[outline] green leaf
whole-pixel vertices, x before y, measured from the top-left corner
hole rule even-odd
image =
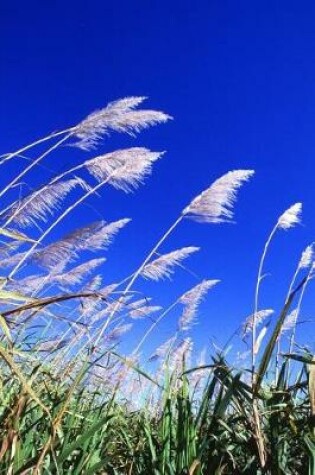
[[[37,300],[36,299],[25,296],[17,292],[13,291],[0,290],[0,300],[9,300],[21,302],[34,302]]]
[[[254,390],[257,395],[264,377],[269,365],[275,346],[281,331],[283,325],[291,306],[293,300],[296,294],[304,285],[306,281],[306,278],[304,278],[295,290],[291,293],[284,306],[281,312],[277,322],[274,330],[265,349],[264,353],[261,359],[260,363],[256,377]]]
[[[12,338],[11,335],[10,330],[4,317],[0,314],[0,325],[4,333],[10,342],[12,342]]]
[[[0,228],[0,235],[2,235],[11,238],[15,240],[32,243],[36,243],[37,241],[34,240],[19,232],[10,230],[8,229]]]
[[[284,357],[287,358],[291,359],[307,364],[315,365],[315,361],[312,356],[309,356],[309,357],[297,354],[283,354]]]

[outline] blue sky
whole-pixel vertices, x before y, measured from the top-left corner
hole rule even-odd
[[[89,202],[108,220],[129,216],[134,222],[123,233],[108,255],[108,267],[104,269],[104,278],[110,280],[130,273],[192,198],[223,173],[236,168],[252,168],[256,170],[255,178],[242,189],[236,208],[236,225],[202,225],[191,222],[184,222],[162,249],[166,252],[184,245],[201,245],[201,254],[189,259],[189,268],[199,276],[222,279],[222,284],[210,294],[200,313],[200,323],[192,332],[199,348],[214,336],[222,343],[252,309],[255,281],[260,254],[266,237],[280,214],[296,201],[304,202],[303,226],[279,234],[273,244],[266,263],[266,271],[271,272],[262,287],[261,306],[279,308],[301,251],[315,237],[314,192],[315,116],[315,2],[191,1],[100,1],[0,2],[0,58],[2,70],[0,77],[0,101],[1,153],[13,150],[51,131],[76,123],[94,109],[102,107],[109,101],[130,95],[147,95],[149,107],[160,109],[174,116],[174,121],[145,132],[135,139],[115,135],[104,144],[104,151],[123,146],[142,145],[155,150],[167,150],[167,155],[156,165],[153,176],[132,197],[108,189]],[[173,297],[196,283],[193,276],[180,272],[173,282],[151,289],[162,302],[171,302]],[[55,155],[53,165],[57,171],[86,155],[71,149]],[[65,223],[61,232],[99,217],[86,208]],[[153,336],[152,345],[172,331],[175,320],[170,320]],[[312,318],[312,288],[304,305],[304,315]],[[310,335],[310,325],[300,335]],[[140,336],[144,328],[142,323],[137,331]]]

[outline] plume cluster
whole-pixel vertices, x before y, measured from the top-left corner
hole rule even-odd
[[[26,294],[31,294],[39,292],[44,287],[47,282],[45,280],[47,276],[39,274],[35,274],[37,275],[31,275],[26,277],[22,279],[14,280],[10,283],[9,287],[16,291],[22,292]]]
[[[92,223],[87,226],[80,228],[69,234],[60,240],[49,245],[38,251],[34,252],[32,258],[33,262],[45,268],[53,269],[57,266],[60,271],[64,269],[67,263],[78,256],[78,252],[90,250],[88,251],[104,250],[112,241],[115,236],[130,220],[128,219],[120,219],[120,220],[108,223],[101,221]]]
[[[123,149],[102,155],[87,161],[85,165],[89,172],[100,182],[110,184],[115,188],[123,191],[127,193],[137,188],[143,182],[145,178],[151,174],[153,163],[159,159],[164,154],[160,152],[153,152],[143,147],[134,147],[127,149]]]
[[[111,342],[119,340],[121,336],[122,336],[126,333],[132,328],[133,324],[129,323],[127,324],[126,324],[118,326],[109,332],[108,333],[106,336],[106,340]]]
[[[173,336],[166,341],[157,348],[154,353],[150,356],[149,361],[152,362],[158,359],[162,359],[164,360],[168,355],[170,349],[173,345],[175,342],[175,337]]]
[[[144,305],[142,306],[132,310],[129,312],[129,316],[133,319],[136,319],[143,318],[161,310],[163,308],[160,306],[148,305]]]
[[[140,274],[145,278],[157,281],[164,278],[170,278],[174,272],[174,268],[180,265],[182,261],[188,257],[193,253],[198,251],[200,248],[191,246],[189,247],[185,247],[171,252],[160,256],[154,260],[145,265]]]
[[[51,276],[52,282],[56,283],[65,288],[75,286],[79,284],[92,272],[99,266],[103,264],[107,260],[104,258],[95,258],[81,264],[70,269],[65,272],[61,272],[60,274],[56,274],[52,273]]]
[[[297,320],[298,314],[298,309],[296,308],[297,309],[293,309],[287,316],[285,320],[283,326],[282,324],[281,332],[285,332],[290,330],[294,328]]]
[[[180,318],[179,323],[179,329],[184,331],[189,329],[193,323],[196,317],[198,310],[200,304],[208,291],[220,282],[219,280],[204,280],[185,293],[180,297],[179,302],[184,305],[184,310]]]
[[[313,242],[312,244],[307,246],[306,248],[303,252],[301,258],[299,262],[298,268],[301,269],[305,269],[309,267],[312,263],[314,259],[314,247]]]
[[[255,173],[251,170],[236,170],[229,172],[218,179],[207,189],[195,198],[183,211],[183,216],[199,222],[212,223],[218,223],[226,221],[230,221],[233,217],[233,206],[236,200],[237,192],[240,187]]]
[[[121,132],[133,135],[138,132],[153,125],[168,121],[171,117],[163,112],[145,109],[136,109],[146,98],[144,97],[128,97],[126,98],[111,102],[104,108],[96,111],[89,115],[73,129],[72,133],[79,139],[74,145],[84,150],[89,150],[95,148],[104,135],[108,135],[112,131]]]
[[[277,227],[280,229],[284,229],[285,230],[295,226],[295,225],[301,223],[302,203],[296,203],[293,205],[284,212],[279,218],[277,223]]]
[[[44,194],[37,191],[21,200],[14,205],[7,217],[11,221],[12,221],[17,225],[23,227],[36,223],[36,221],[42,221],[46,222],[49,217],[60,207],[63,200],[75,187],[79,186],[86,190],[88,186],[84,180],[77,177],[66,181],[62,181],[46,186]]]
[[[187,337],[178,343],[174,349],[170,356],[169,362],[169,366],[173,371],[176,369],[180,370],[184,366],[189,364],[189,360],[193,349],[193,342],[191,338]]]

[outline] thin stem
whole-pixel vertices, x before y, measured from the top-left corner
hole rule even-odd
[[[280,332],[278,338],[277,342],[276,355],[276,373],[275,377],[277,382],[279,376],[280,362],[281,344],[281,340],[282,332]],[[298,274],[300,269],[300,265],[298,264],[291,281],[287,295],[285,300],[285,304],[287,303],[290,296]]]
[[[278,222],[272,230],[265,244],[263,252],[260,261],[257,279],[255,293],[255,302],[253,318],[252,333],[252,384],[253,392],[252,399],[253,419],[254,431],[261,467],[264,468],[266,460],[265,451],[265,447],[264,440],[262,435],[260,417],[258,404],[255,387],[256,385],[256,376],[255,372],[256,358],[256,351],[255,347],[256,339],[256,317],[258,309],[259,291],[262,278],[263,267],[269,246],[274,235],[278,227]]]
[[[49,187],[66,176],[70,174],[83,168],[85,164],[86,163],[82,163],[82,164],[77,165],[64,172],[60,174],[55,177],[49,182],[33,193],[29,198],[30,199],[26,199],[22,206],[18,208],[17,209],[10,217],[5,224],[5,226],[8,226],[13,219],[31,202],[40,194],[42,193]],[[6,211],[11,207],[15,204],[14,203],[8,207],[5,211]]]
[[[68,134],[65,136],[60,140],[41,155],[36,159],[33,161],[19,174],[0,192],[0,198],[10,189],[36,165],[51,152],[56,149],[69,138],[71,134]]]
[[[133,352],[134,353],[136,354],[143,345],[146,340],[151,333],[154,329],[164,317],[172,311],[178,303],[179,301],[179,299],[177,299],[174,303],[167,308],[157,319],[149,328],[144,335]]]
[[[181,214],[179,217],[171,226],[162,237],[147,256],[138,269],[133,275],[133,276],[123,292],[122,295],[123,296],[128,292],[129,292],[132,286],[135,282],[143,270],[145,266],[160,247],[163,243],[174,230],[182,220],[184,216]],[[109,317],[102,327],[95,341],[94,346],[97,346],[108,326],[119,305],[118,303],[114,308]]]
[[[52,139],[68,133],[73,131],[75,129],[73,128],[69,128],[58,132],[53,133],[30,144],[22,148],[15,152],[10,153],[5,155],[0,164],[1,165],[13,158],[36,146],[41,144]]]
[[[295,338],[297,322],[301,307],[302,302],[306,288],[310,280],[311,280],[314,269],[311,267],[308,273],[304,283],[301,291],[296,309],[296,314],[294,327],[293,327],[290,339],[289,350],[289,354],[291,354],[293,350],[295,342]],[[289,358],[288,369],[288,378],[290,375],[291,362]]]
[[[260,285],[262,279],[262,275],[263,267],[267,252],[272,239],[278,227],[277,223],[271,232],[265,244],[262,256],[261,256],[258,273],[255,292],[255,301],[253,318],[252,339],[252,379],[254,382],[254,378],[256,359],[255,345],[256,339],[256,317],[258,310],[258,305]]]
[[[79,199],[65,210],[47,229],[33,245],[29,250],[22,258],[19,262],[11,272],[8,278],[12,278],[14,274],[18,271],[25,261],[35,249],[45,238],[64,218],[85,200],[86,198],[94,193],[103,186],[109,181],[110,177],[104,181],[98,184],[87,192]]]

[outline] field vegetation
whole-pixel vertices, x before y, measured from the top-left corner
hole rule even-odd
[[[270,233],[257,266],[257,280],[252,313],[237,329],[237,338],[247,343],[248,351],[240,355],[238,361],[230,361],[226,347],[195,355],[190,331],[197,319],[199,305],[220,283],[218,279],[202,279],[163,309],[143,290],[147,281],[159,282],[172,277],[199,249],[191,245],[164,253],[163,244],[171,241],[173,231],[185,220],[193,220],[206,227],[233,220],[238,192],[246,193],[246,184],[254,175],[254,170],[233,170],[218,178],[184,208],[131,275],[111,282],[108,268],[105,280],[102,271],[106,253],[118,233],[127,233],[130,219],[123,217],[115,221],[94,221],[85,226],[63,233],[63,225],[68,216],[86,204],[92,195],[105,193],[107,187],[113,187],[121,193],[135,191],[151,173],[155,163],[164,154],[138,146],[97,155],[100,145],[112,133],[138,134],[143,129],[170,121],[168,114],[143,107],[144,97],[129,97],[112,103],[88,116],[78,124],[49,135],[0,158],[3,180],[8,177],[0,192],[1,201],[0,354],[0,474],[200,475],[242,474],[315,475],[315,360],[306,343],[295,341],[304,297],[314,274],[314,256],[312,243],[302,252],[280,313],[260,307],[260,291],[267,253],[277,234],[300,224],[302,203],[295,203],[281,214]],[[174,310],[180,313],[176,332],[153,350],[148,362],[140,351],[160,325]],[[74,147],[82,151],[83,160],[59,173],[52,172],[54,157]],[[127,355],[119,347],[128,332],[132,332],[139,319],[147,319],[146,331]],[[53,240],[57,229],[61,237]],[[40,183],[41,176],[49,177]]]

